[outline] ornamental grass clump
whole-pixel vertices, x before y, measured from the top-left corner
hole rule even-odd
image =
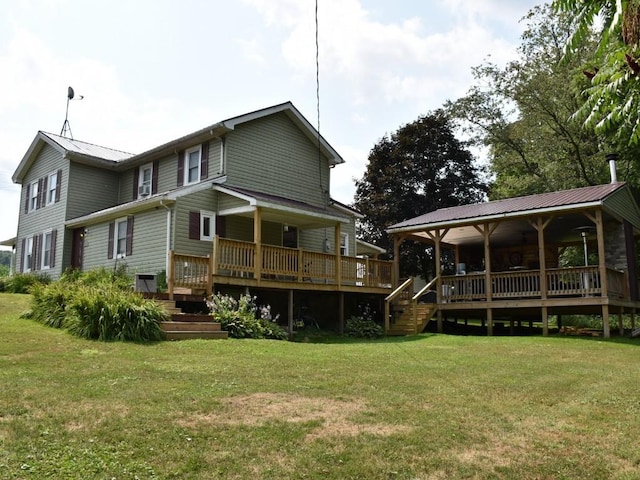
[[[257,306],[255,302],[257,298],[250,295],[241,295],[239,299],[218,293],[214,295],[206,302],[214,321],[221,323],[221,328],[228,332],[230,337],[237,338],[275,339],[282,340],[287,339],[287,332],[276,323],[280,315],[272,316],[270,305]]]
[[[104,269],[97,269],[87,272],[74,271],[63,274],[59,280],[48,285],[40,285],[32,287],[32,311],[26,316],[49,326],[65,329],[74,335],[87,339],[133,341],[155,341],[163,339],[164,335],[160,327],[160,322],[168,319],[168,315],[162,306],[132,291],[131,280],[122,269],[115,272]]]

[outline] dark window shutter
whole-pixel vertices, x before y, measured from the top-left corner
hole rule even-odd
[[[28,213],[29,209],[30,199],[30,190],[31,184],[27,184],[26,187],[26,193],[25,200],[24,213]]]
[[[201,154],[200,177],[201,180],[208,178],[208,170],[209,148],[209,142],[204,142],[201,147]]]
[[[200,240],[200,213],[197,211],[189,211],[189,239]]]
[[[178,152],[177,178],[177,186],[183,186],[184,182],[184,168],[185,156],[185,152],[186,151],[182,150]]]
[[[24,271],[24,263],[26,244],[26,238],[23,238],[21,244],[20,266],[20,272],[23,273]]]
[[[134,200],[138,198],[138,194],[139,174],[140,170],[138,166],[134,168],[133,177],[133,182],[132,199]]]
[[[32,258],[31,270],[33,271],[38,270],[40,265],[41,251],[41,243],[42,235],[37,235],[33,237]]]
[[[134,219],[135,218],[131,215],[127,217],[127,221],[126,244],[126,256],[132,255],[133,235]]]
[[[57,173],[57,180],[55,198],[55,202],[59,202],[60,198],[60,194],[62,185],[62,171],[60,168]]]
[[[42,208],[43,204],[41,201],[42,197],[43,184],[43,180],[41,177],[38,181],[38,195],[36,199],[36,209]]]
[[[115,223],[116,222],[112,222],[109,224],[108,245],[108,259],[113,259],[114,245]]]
[[[48,197],[47,193],[48,181],[48,176],[43,178],[42,187],[42,189],[40,193],[41,199],[41,204],[43,207],[46,206],[47,202],[47,197]]]
[[[152,169],[152,175],[151,192],[152,194],[156,194],[158,189],[158,179],[159,161],[157,160],[153,162]]]
[[[226,217],[222,216],[216,215],[216,235],[220,237],[226,237]]]
[[[51,241],[50,262],[50,266],[51,268],[55,267],[55,260],[56,246],[57,234],[57,230],[53,229],[51,233]]]

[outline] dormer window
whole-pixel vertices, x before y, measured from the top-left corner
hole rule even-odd
[[[201,147],[197,146],[185,152],[185,178],[184,183],[189,184],[198,182],[200,179],[201,153]]]

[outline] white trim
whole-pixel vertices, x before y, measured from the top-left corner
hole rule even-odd
[[[245,206],[232,208],[221,210],[217,214],[221,216],[235,215],[254,212],[257,208],[255,206],[247,205],[249,206]]]
[[[216,215],[214,212],[201,210],[200,213],[200,241],[213,241],[216,233],[215,229],[216,219]],[[209,219],[209,235],[204,235],[204,223],[205,219]]]
[[[53,230],[49,229],[42,233],[42,240],[41,253],[42,251],[40,269],[43,270],[47,270],[51,268],[51,255],[53,252],[54,245],[53,244]],[[47,236],[50,236],[51,242],[49,253],[49,264],[45,265],[46,250],[45,249]]]
[[[342,250],[343,246],[342,243],[343,238],[344,240],[344,247],[345,251],[344,255],[341,251],[341,256],[349,256],[349,234],[345,232],[341,232],[340,235],[341,236],[340,241],[340,249]]]
[[[145,198],[152,194],[153,170],[153,162],[150,162],[139,167],[138,182],[138,194],[137,198]],[[144,181],[144,171],[148,169],[150,173],[149,177],[148,182]],[[141,194],[141,187],[147,186],[148,194],[144,195]]]
[[[246,201],[251,205],[256,205],[256,199],[253,197],[219,185],[215,185],[213,190],[215,190]]]
[[[184,185],[192,185],[196,183],[200,182],[202,159],[202,151],[200,143],[199,145],[193,147],[185,150],[184,159]],[[189,181],[190,165],[190,155],[198,151],[197,170],[196,179],[192,181]]]

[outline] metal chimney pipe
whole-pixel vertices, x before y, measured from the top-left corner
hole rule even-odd
[[[609,163],[610,171],[611,183],[617,183],[617,181],[616,162],[618,158],[618,154],[616,153],[608,153],[610,154],[606,154],[606,159]]]

